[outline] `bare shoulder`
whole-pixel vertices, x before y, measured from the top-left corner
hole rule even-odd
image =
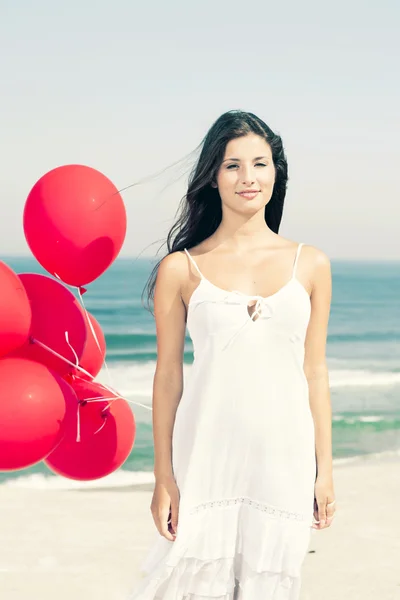
[[[315,296],[317,292],[321,291],[324,295],[329,297],[331,293],[332,280],[331,269],[331,261],[328,255],[320,249],[312,245],[304,244],[302,250],[304,253],[303,263],[304,269],[307,273],[307,277],[311,291],[311,296]]]
[[[175,251],[165,256],[160,262],[158,266],[155,289],[155,302],[159,303],[160,298],[171,301],[173,298],[177,298],[181,299],[183,289],[187,280],[188,268],[187,263],[187,259],[183,251]]]
[[[320,249],[312,245],[307,244],[303,244],[302,253],[306,254],[306,260],[310,266],[316,269],[330,269],[330,259],[326,253]]]
[[[180,279],[186,275],[187,275],[187,260],[184,251],[175,251],[165,256],[160,262],[158,269],[158,274],[162,277],[171,277],[175,279]]]

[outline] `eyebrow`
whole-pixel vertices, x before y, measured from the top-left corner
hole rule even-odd
[[[223,162],[231,161],[235,161],[240,162],[240,160],[241,159],[232,157],[230,158],[224,159]],[[262,159],[268,159],[269,161],[269,157],[267,156],[258,156],[260,157],[256,157],[252,160],[256,161]]]

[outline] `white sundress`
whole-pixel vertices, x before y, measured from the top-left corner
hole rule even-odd
[[[266,297],[221,289],[203,276],[189,252],[185,251],[201,279],[189,302],[187,324],[194,349],[194,361],[178,407],[173,431],[172,450],[173,471],[180,493],[178,526],[176,541],[169,541],[158,533],[142,566],[143,577],[128,600],[298,600],[300,592],[301,567],[309,546],[313,517],[316,470],[314,426],[309,404],[308,383],[303,370],[305,336],[311,312],[310,296],[295,275],[302,244],[298,244],[291,278],[278,292]],[[250,300],[256,300],[255,311],[250,317],[247,306]]]

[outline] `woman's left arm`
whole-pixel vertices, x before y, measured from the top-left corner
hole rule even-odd
[[[326,345],[332,293],[332,282],[330,260],[322,251],[314,248],[314,267],[312,279],[311,302],[311,314],[306,336],[305,345],[304,371],[308,382],[310,407],[314,423],[315,437],[315,447],[317,467],[317,475],[315,485],[315,495],[314,518],[320,522],[312,527],[318,529],[323,529],[331,524],[334,513],[335,500],[334,496],[332,450],[332,412],[330,399],[329,378],[326,356]]]

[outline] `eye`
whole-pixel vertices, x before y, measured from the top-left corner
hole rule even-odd
[[[238,168],[239,166],[240,165],[233,163],[235,164],[231,164],[226,167],[228,170],[232,170]],[[256,163],[255,166],[259,166],[264,167],[268,166],[267,164],[259,162],[260,163]]]

